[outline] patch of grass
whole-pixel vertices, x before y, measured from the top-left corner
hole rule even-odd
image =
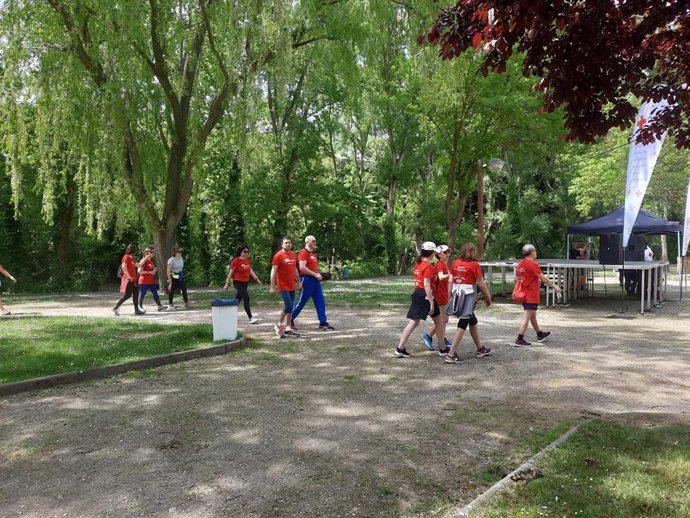
[[[571,439],[546,457],[540,464],[541,477],[516,487],[473,515],[477,518],[492,518],[556,516],[573,516],[623,518],[635,516],[675,518],[690,516],[690,427],[686,425],[658,426],[650,428],[638,428],[600,420],[583,425]]]
[[[343,375],[343,380],[347,381],[351,381],[356,379],[356,375],[352,374],[345,374],[347,375]]]
[[[79,317],[35,317],[28,319],[4,318],[0,329],[0,383],[4,383],[54,374],[81,370],[173,352],[198,348],[212,345],[212,327],[207,324],[183,325],[153,323],[145,321]]]

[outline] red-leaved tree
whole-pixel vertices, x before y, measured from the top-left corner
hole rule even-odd
[[[668,128],[678,148],[690,148],[690,0],[459,0],[455,6],[441,11],[435,24],[428,33],[419,36],[419,43],[428,42],[439,47],[440,57],[451,60],[471,48],[483,49],[485,56],[480,72],[486,76],[491,71],[500,73],[506,71],[506,62],[515,51],[524,53],[523,75],[540,78],[532,87],[543,93],[543,110],[551,111],[561,106],[565,112],[566,139],[590,142],[597,136],[606,134],[612,127],[629,128],[634,121],[637,110],[631,102],[631,94],[642,100],[668,99],[669,107],[657,112],[637,141],[648,142]]]

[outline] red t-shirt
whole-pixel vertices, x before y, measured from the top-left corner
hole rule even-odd
[[[136,273],[137,263],[133,256],[129,255],[124,255],[121,261],[123,265],[123,270],[126,269],[132,279],[136,279]],[[123,279],[127,280],[127,276],[123,275]]]
[[[450,271],[453,276],[453,284],[467,284],[472,285],[477,284],[478,280],[483,278],[483,273],[481,267],[477,261],[466,261],[461,259],[457,259],[452,263]]]
[[[251,276],[250,273],[252,268],[249,260],[244,258],[236,257],[231,261],[231,268],[233,271],[232,279],[241,282],[249,282]]]
[[[516,277],[521,279],[525,288],[526,296],[525,303],[538,304],[540,299],[540,289],[541,283],[539,276],[543,273],[538,263],[530,259],[524,259],[516,266]]]
[[[306,261],[305,267],[313,272],[318,273],[318,257],[315,252],[311,252],[305,248],[299,252],[298,257],[298,261]],[[299,273],[302,274],[302,272]]]
[[[435,266],[435,270],[436,274],[435,281],[436,288],[434,293],[439,305],[443,305],[447,304],[449,299],[448,282],[449,278],[440,279],[438,275],[440,273],[448,275],[449,271],[447,264],[443,261],[439,260]]]
[[[415,289],[424,289],[424,279],[427,278],[433,280],[435,274],[435,270],[434,266],[427,261],[422,260],[420,263],[415,265],[413,275],[414,277]],[[433,287],[434,282],[431,282]]]
[[[140,269],[139,284],[142,285],[146,285],[155,284],[155,278],[153,273],[155,266],[154,262],[151,260],[145,260]]]
[[[296,257],[293,251],[286,252],[280,249],[273,257],[272,264],[277,266],[276,275],[277,285],[278,291],[294,291],[296,287],[295,285]]]

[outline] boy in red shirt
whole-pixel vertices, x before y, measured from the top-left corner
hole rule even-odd
[[[522,254],[524,258],[516,267],[516,279],[521,279],[526,292],[526,298],[523,304],[524,314],[519,327],[519,333],[513,345],[517,347],[528,346],[532,344],[524,339],[524,335],[530,323],[536,332],[538,342],[543,342],[550,336],[551,332],[542,332],[539,327],[536,314],[540,298],[540,287],[542,282],[553,289],[558,295],[561,291],[560,288],[553,283],[543,274],[540,266],[536,261],[537,254],[536,249],[532,244],[525,244],[522,249]]]
[[[279,337],[288,336],[296,337],[300,336],[292,327],[292,311],[294,304],[296,286],[303,287],[297,269],[297,260],[294,251],[292,251],[292,242],[290,238],[286,236],[282,238],[281,249],[273,256],[270,280],[270,293],[275,296],[276,288],[276,280],[278,289],[283,299],[284,305],[281,311],[279,321],[274,327],[275,332]],[[286,320],[287,327],[283,324],[283,320]]]

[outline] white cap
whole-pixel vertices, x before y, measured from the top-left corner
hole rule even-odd
[[[435,251],[438,253],[442,253],[448,251],[449,249],[449,247],[447,245],[443,244],[436,247]]]
[[[428,241],[423,243],[421,249],[425,251],[435,251],[436,249],[436,244],[430,241]]]

